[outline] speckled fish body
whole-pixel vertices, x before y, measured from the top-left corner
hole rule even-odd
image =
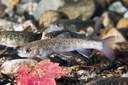
[[[91,26],[94,26],[95,22],[91,20],[81,21],[83,20],[62,20],[64,19],[53,22],[53,24],[61,25],[65,27],[64,28],[70,31],[71,31],[70,26],[73,26],[74,25],[77,29],[78,30]]]
[[[95,23],[95,22],[90,20],[86,21],[78,20],[69,20],[61,19],[63,20],[59,20],[54,22],[46,29],[43,31],[47,33],[55,31],[66,30],[73,32],[77,32],[81,30],[86,30],[86,28],[90,26],[93,27]]]
[[[95,41],[80,39],[72,39],[74,38],[67,39],[63,38],[63,39],[58,38],[58,39],[53,38],[51,39],[47,39],[35,41],[21,46],[20,45],[17,49],[19,50],[17,51],[19,56],[24,57],[34,57],[36,56],[42,58],[42,59],[47,57],[47,56],[52,54],[55,53],[59,53],[68,52],[76,50],[80,51],[81,53],[85,51],[80,50],[83,49],[95,49],[101,51],[105,54],[105,56],[111,59],[114,59],[114,55],[112,50],[111,47],[114,41],[114,38],[112,37],[110,37],[101,41]]]
[[[78,38],[85,39],[90,38],[84,34],[80,34],[66,30],[61,30],[63,31],[56,31],[48,33],[45,34],[42,38],[42,40],[46,38]]]
[[[0,45],[4,45],[10,47],[16,47],[22,44],[34,41],[35,39],[36,41],[38,37],[39,39],[40,34],[33,33],[31,32],[27,32],[13,31],[1,31],[0,34]]]

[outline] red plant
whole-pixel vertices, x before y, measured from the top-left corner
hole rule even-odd
[[[60,66],[59,67],[57,63],[53,63],[49,61],[51,60],[43,60],[34,67],[24,66],[18,70],[17,75],[18,73],[18,77],[16,79],[17,85],[56,85],[55,78],[59,76],[64,76],[68,75],[64,72],[62,72],[62,68]]]

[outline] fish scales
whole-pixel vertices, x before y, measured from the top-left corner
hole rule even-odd
[[[13,32],[13,34],[7,31],[3,32],[0,32],[0,36],[1,35],[5,38],[9,38],[11,40],[18,39],[16,40],[21,40],[23,38],[29,39],[29,38],[25,36],[28,35],[32,35],[32,36],[28,36],[32,38],[33,38],[33,34],[34,33],[21,32]]]
[[[111,57],[114,58],[114,55],[112,49],[112,45],[114,41],[115,38],[111,37],[108,38],[101,41],[97,41],[89,40],[82,39],[64,38],[63,39],[59,38],[56,39],[56,38],[49,39],[39,40],[26,44],[22,45],[17,48],[19,50],[17,51],[19,56],[24,57],[33,57],[37,56],[41,58],[47,57],[50,54],[55,53],[59,53],[68,52],[76,50],[79,51],[81,49],[95,49],[103,52],[106,56],[106,57],[111,58]]]
[[[31,33],[33,32],[27,32],[13,31],[1,31],[0,34],[0,45],[5,45],[11,47],[16,47],[22,44],[34,41],[35,40],[39,40],[37,39],[41,38],[41,34]]]
[[[78,49],[85,48],[90,49],[94,48],[94,47],[98,49],[102,49],[100,45],[102,44],[99,42],[91,41],[87,40],[86,42],[86,40],[78,39],[46,39],[41,41],[37,41],[33,43],[30,43],[35,46],[38,45],[38,47],[44,49],[49,49],[47,48],[52,49],[56,49],[53,51],[62,51],[60,50],[65,51],[70,51],[74,49]],[[91,43],[93,44],[90,44]]]

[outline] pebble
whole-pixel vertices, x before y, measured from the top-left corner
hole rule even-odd
[[[125,12],[123,16],[124,18],[128,18],[128,11],[126,12]]]
[[[115,36],[115,43],[124,42],[126,42],[126,39],[124,37],[117,29],[113,28],[106,28],[103,32],[102,30],[101,37],[103,39],[104,39],[111,36]]]
[[[121,0],[125,3],[128,4],[128,0]]]
[[[13,31],[15,27],[18,27],[18,24],[13,22],[2,19],[0,19],[0,31]]]
[[[1,4],[2,3],[7,6],[6,10],[5,10],[7,14],[8,12],[9,16],[13,16],[13,11],[14,7],[18,4],[20,0],[1,0]]]
[[[121,76],[124,77],[128,77],[128,71],[127,73],[125,73]]]
[[[116,27],[119,29],[124,28],[128,28],[128,18],[123,18],[119,20]]]
[[[23,14],[24,12],[28,12],[29,15],[33,15],[37,5],[37,2],[28,2],[26,3],[22,3],[18,5],[17,6],[16,12],[19,14]]]
[[[105,28],[109,28],[113,27],[113,23],[109,16],[109,13],[108,12],[104,12],[102,15],[103,19],[103,25]]]
[[[74,19],[79,18],[83,20],[86,20],[90,18],[90,16],[91,18],[94,13],[96,6],[95,8],[95,4],[93,0],[81,0],[76,3],[72,3],[74,4],[67,5],[63,7],[59,8],[59,12],[60,11],[66,14],[69,18],[70,19]]]
[[[18,4],[20,0],[1,0],[2,3],[8,7],[12,7],[12,8]]]
[[[14,31],[22,31],[28,27],[29,25],[31,28],[33,33],[34,31],[34,33],[38,32],[38,30],[36,26],[35,26],[31,20],[29,20],[25,21],[23,24],[19,24],[16,28],[15,26]]]
[[[66,17],[65,15],[57,11],[53,10],[48,10],[46,11],[42,14],[41,15],[40,20],[39,18],[40,27],[47,27],[53,22],[63,18]]]
[[[32,22],[33,21],[29,20],[25,21],[23,24],[20,24],[9,21],[2,19],[0,19],[0,31],[22,31],[28,27],[29,25],[32,29],[32,32],[36,33],[38,31],[36,27]]]
[[[38,63],[36,60],[30,59],[13,59],[15,60],[10,60],[3,63],[1,67],[1,71],[3,74],[12,75],[16,73],[17,73],[18,69],[23,66],[25,65],[34,66]]]
[[[6,6],[0,2],[0,18],[2,18],[7,14],[5,12]]]
[[[44,13],[44,11],[49,10],[57,10],[57,9],[65,4],[64,0],[41,0],[38,4],[34,13],[34,16],[36,20],[40,20],[39,19],[42,13]]]
[[[127,8],[123,6],[121,2],[119,1],[114,2],[112,5],[110,5],[108,9],[111,11],[113,11],[119,13],[125,13],[127,10]]]

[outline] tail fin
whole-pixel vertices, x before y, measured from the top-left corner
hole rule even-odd
[[[103,45],[103,49],[101,50],[105,55],[106,57],[112,60],[114,60],[115,57],[114,54],[112,47],[112,45],[113,45],[115,41],[115,37],[113,36],[109,36],[111,37],[106,38],[102,41]]]

